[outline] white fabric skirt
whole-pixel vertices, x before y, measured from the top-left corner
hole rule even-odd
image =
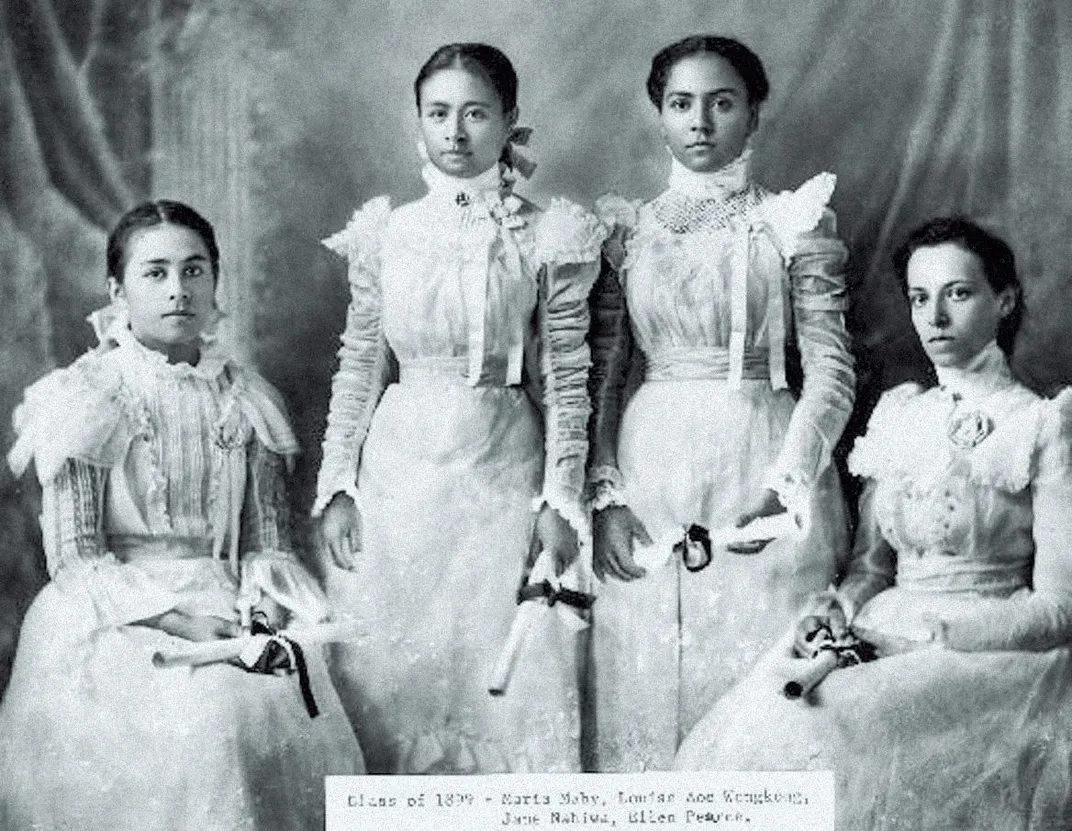
[[[649,381],[637,389],[622,419],[618,452],[628,503],[662,550],[648,553],[663,561],[640,579],[627,583],[608,578],[599,588],[593,616],[592,661],[589,675],[595,724],[590,765],[601,771],[669,770],[680,741],[717,699],[728,690],[782,634],[809,594],[828,586],[848,549],[846,514],[836,473],[831,467],[820,478],[813,493],[811,531],[803,540],[772,542],[761,553],[747,557],[716,548],[711,564],[699,572],[688,572],[670,549],[688,525],[697,524],[713,529],[729,524],[760,491],[779,453],[795,402],[789,391],[772,391],[769,381],[745,380],[737,391],[719,380]]]
[[[516,611],[516,597],[533,529],[533,500],[542,482],[543,440],[540,415],[524,392],[515,388],[473,388],[434,379],[391,385],[377,407],[363,451],[358,482],[362,506],[363,546],[354,573],[330,568],[327,593],[339,612],[360,622],[367,638],[334,648],[333,674],[366,754],[370,773],[473,773],[519,771],[566,771],[579,769],[578,669],[575,636],[546,615],[541,630],[532,634],[505,696],[492,698],[487,688]]]
[[[840,831],[911,831],[918,829],[993,829],[997,831],[1047,831],[1072,827],[1072,654],[1065,648],[1042,653],[1010,652],[963,653],[931,648],[832,672],[806,701],[785,699],[780,690],[805,661],[791,657],[790,634],[757,664],[756,668],[698,724],[681,747],[676,767],[692,770],[834,770],[836,787],[836,828]]]
[[[237,831],[304,831],[324,824],[324,775],[363,773],[362,755],[319,653],[306,652],[312,690],[321,714],[314,719],[306,711],[296,676],[252,674],[232,665],[156,669],[150,659],[160,649],[174,650],[188,642],[144,626],[92,627],[97,616],[92,599],[76,579],[47,584],[33,603],[23,623],[12,679],[0,708],[0,828],[85,831]],[[206,608],[233,608],[234,592],[206,573],[218,565],[206,560],[176,562],[172,571],[181,584],[203,586],[188,598],[190,605]]]

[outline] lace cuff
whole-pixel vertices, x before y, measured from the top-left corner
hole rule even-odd
[[[287,552],[266,550],[245,555],[242,565],[240,587],[235,605],[243,620],[247,620],[251,610],[266,596],[288,610],[299,622],[310,624],[322,622],[330,618],[330,606],[326,597],[313,578],[293,554]]]
[[[589,490],[589,507],[592,512],[599,511],[611,506],[627,506],[624,493],[624,480],[616,466],[600,465],[590,469],[588,474]]]
[[[379,274],[379,249],[389,214],[389,204],[385,197],[370,202],[356,214],[345,230],[325,241],[327,246],[348,256],[351,299],[339,352],[339,368],[332,381],[332,391],[323,446],[323,459],[319,475],[313,515],[318,516],[336,493],[345,492],[356,498],[356,483],[361,451],[375,407],[391,378],[389,349],[382,331]]]

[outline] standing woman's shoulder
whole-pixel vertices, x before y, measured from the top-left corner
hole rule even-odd
[[[757,210],[760,220],[773,234],[787,260],[813,247],[817,240],[836,241],[836,217],[829,206],[837,181],[836,174],[824,172],[809,179],[796,189],[773,193],[765,191]]]
[[[382,195],[367,201],[362,207],[355,211],[345,228],[322,240],[324,246],[349,260],[352,265],[371,265],[377,262],[382,242],[392,211],[389,196]]]
[[[536,254],[541,263],[587,263],[597,261],[600,256],[601,248],[610,231],[606,224],[595,214],[564,198],[555,197],[537,217],[535,229]]]

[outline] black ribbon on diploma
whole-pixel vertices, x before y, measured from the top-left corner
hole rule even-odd
[[[268,624],[266,616],[261,612],[256,612],[251,621],[250,632],[254,635],[267,635],[269,640],[260,654],[252,665],[243,663],[244,668],[250,672],[266,674],[275,674],[280,671],[296,673],[304,705],[310,717],[315,718],[320,714],[312,691],[307,664],[301,645],[294,640],[278,632]]]
[[[696,524],[691,524],[685,531],[683,538],[675,544],[673,548],[674,552],[680,555],[687,570],[691,572],[701,571],[709,565],[712,559],[712,545],[709,531],[706,527]]]
[[[833,670],[857,665],[874,660],[876,656],[874,646],[848,632],[839,637],[835,636],[829,625],[823,624],[807,636],[809,654],[804,661],[795,661],[794,665],[804,663],[783,686],[783,694],[789,699],[805,699]]]

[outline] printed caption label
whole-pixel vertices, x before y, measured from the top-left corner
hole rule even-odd
[[[537,828],[553,831],[598,831],[609,829],[649,831],[659,828],[681,831],[834,831],[834,782],[832,772],[659,772],[631,774],[515,774],[468,776],[331,776],[326,779],[326,831],[484,831]]]

